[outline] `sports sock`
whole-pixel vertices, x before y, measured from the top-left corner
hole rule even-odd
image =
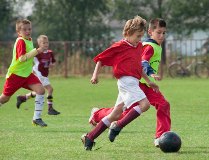
[[[50,94],[47,98],[48,110],[50,110],[52,108],[53,104],[53,98]]]
[[[141,112],[141,108],[140,110],[139,106],[136,106],[132,108],[122,119],[118,120],[117,125],[122,129],[124,127],[139,116],[140,116]]]
[[[35,109],[34,113],[33,120],[41,118],[41,114],[43,109],[44,99],[44,95],[39,95],[37,94],[35,98]]]
[[[110,124],[109,120],[105,117],[97,124],[97,125],[92,131],[87,134],[87,136],[90,140],[94,141],[94,139],[95,139],[108,128]]]

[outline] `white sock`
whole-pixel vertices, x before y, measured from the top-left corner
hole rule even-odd
[[[104,117],[102,120],[104,124],[108,127],[110,126],[110,122],[107,117]]]
[[[132,108],[135,110],[140,114],[142,113],[141,109],[140,109],[139,105],[136,106]]]
[[[41,114],[43,109],[44,101],[44,95],[39,95],[37,94],[35,98],[35,109],[34,113],[33,120],[41,118]]]

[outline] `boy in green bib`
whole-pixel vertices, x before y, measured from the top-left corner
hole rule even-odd
[[[13,56],[11,64],[9,68],[6,76],[6,80],[4,86],[3,91],[0,97],[0,106],[5,103],[9,101],[11,96],[15,93],[18,89],[23,88],[30,90],[31,90],[37,93],[35,100],[35,108],[34,115],[32,120],[32,124],[42,126],[40,127],[45,127],[48,125],[42,120],[41,115],[43,109],[44,99],[45,90],[38,78],[32,73],[33,62],[34,56],[38,55],[39,53],[43,52],[44,48],[37,48],[39,49],[34,48],[31,36],[32,30],[31,22],[28,20],[24,19],[22,20],[18,20],[16,23],[16,29],[18,36],[14,45],[13,52]]]

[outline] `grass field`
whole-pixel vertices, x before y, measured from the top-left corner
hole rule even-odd
[[[22,105],[19,110],[15,108],[16,99],[16,95],[28,92],[23,89],[19,90],[11,99],[9,102],[0,108],[0,160],[75,160],[79,159],[84,160],[127,160],[141,159],[144,160],[196,160],[209,159],[209,80],[191,79],[165,79],[159,83],[161,90],[169,101],[171,105],[172,125],[172,130],[179,134],[182,140],[182,147],[178,153],[164,153],[159,149],[154,147],[153,140],[155,129],[155,110],[153,107],[139,118],[125,128],[114,143],[109,142],[107,136],[107,131],[100,136],[96,141],[96,145],[93,151],[89,152],[85,151],[80,140],[80,136],[91,129],[88,124],[88,120],[90,113],[92,107],[97,106],[109,107],[115,104],[117,93],[116,80],[112,79],[100,78],[100,83],[97,85],[91,85],[88,78],[71,78],[67,79],[57,78],[51,78],[51,82],[55,90],[54,95],[55,108],[62,113],[57,116],[51,116],[47,115],[47,109],[46,102],[42,118],[48,123],[48,128],[35,127],[31,125],[34,107],[34,101],[30,100]],[[4,79],[0,77],[0,85],[3,86]]]

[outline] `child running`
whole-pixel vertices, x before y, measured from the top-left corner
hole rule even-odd
[[[114,108],[112,112],[101,120],[95,128],[91,131],[82,137],[82,141],[84,145],[85,150],[91,150],[94,144],[94,140],[103,132],[110,126],[109,139],[112,143],[115,139],[115,138],[125,126],[149,109],[150,104],[143,91],[139,87],[139,79],[144,78],[149,86],[153,88],[157,93],[158,87],[155,83],[151,82],[147,76],[142,69],[141,60],[142,44],[140,41],[145,31],[146,25],[146,21],[138,15],[136,17],[127,21],[124,27],[123,32],[124,39],[121,40],[115,43],[109,48],[104,51],[95,57],[94,60],[96,64],[91,81],[92,84],[98,84],[98,74],[101,67],[105,65],[113,67],[113,72],[114,76],[119,80],[117,82],[119,94]],[[138,105],[132,108],[122,119],[117,121],[124,110],[128,109],[132,104],[136,103],[137,101]],[[116,120],[117,122],[111,123]]]
[[[34,115],[32,121],[33,125],[38,125],[42,127],[46,127],[48,125],[42,120],[41,115],[43,108],[45,91],[43,86],[37,77],[32,73],[33,61],[34,57],[39,54],[43,52],[44,48],[40,47],[38,49],[34,48],[31,36],[32,30],[32,26],[30,21],[25,19],[23,20],[18,20],[16,23],[16,29],[18,36],[14,45],[13,52],[13,56],[12,61],[7,73],[6,77],[6,81],[4,85],[3,92],[0,97],[0,106],[5,103],[9,101],[11,96],[19,89],[22,88],[28,89],[33,91],[36,93],[35,104],[35,108]]]
[[[148,31],[148,35],[151,37],[143,42],[142,61],[143,67],[145,71],[149,77],[151,81],[160,80],[161,80],[161,78],[158,74],[158,70],[161,60],[161,55],[162,49],[161,45],[163,42],[165,38],[166,28],[166,21],[160,18],[154,18],[156,19],[151,19],[149,24]],[[141,79],[139,85],[140,87],[147,97],[152,106],[154,106],[157,112],[156,113],[157,122],[156,123],[156,131],[155,135],[154,144],[157,147],[159,147],[159,137],[165,132],[170,131],[171,127],[170,109],[170,105],[161,92],[154,92],[152,88],[149,87],[143,79]],[[107,116],[113,109],[114,108],[103,108],[99,109],[97,108],[93,108],[92,111],[91,115],[89,119],[89,123],[95,126],[101,121],[103,117]],[[121,118],[127,114],[129,110],[137,104],[133,104],[130,108],[123,112],[123,113],[120,118]]]
[[[48,37],[45,35],[41,35],[37,38],[38,46],[44,48],[44,51],[41,53],[35,56],[34,61],[35,66],[34,64],[33,70],[41,82],[44,87],[47,91],[48,95],[47,94],[48,113],[50,115],[57,115],[61,113],[57,111],[53,108],[53,95],[52,97],[53,92],[53,88],[50,83],[48,76],[49,72],[49,67],[54,66],[56,61],[53,54],[52,50],[49,50],[49,44]],[[21,95],[17,96],[17,101],[16,106],[19,110],[21,104],[24,102],[26,102],[28,99],[36,97],[36,93],[35,92],[31,92],[25,95]]]

